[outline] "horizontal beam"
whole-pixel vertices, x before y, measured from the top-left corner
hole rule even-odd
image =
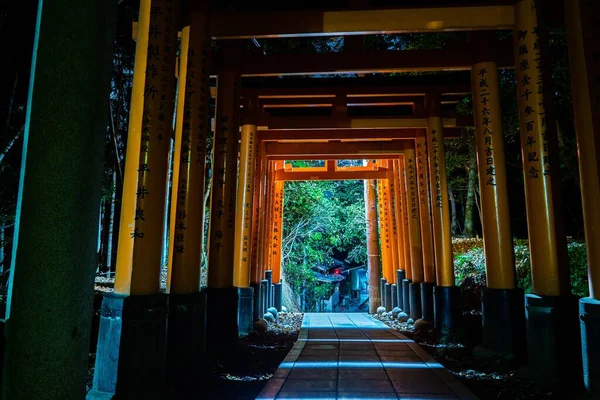
[[[378,34],[428,32],[486,30],[513,29],[515,22],[513,6],[505,6],[448,7],[426,8],[409,8],[327,11],[240,12],[225,11],[212,13],[209,19],[209,32],[214,39],[239,39],[328,36],[360,34]]]
[[[322,74],[376,73],[387,73],[449,71],[469,71],[475,63],[476,55],[472,47],[465,48],[434,50],[376,51],[369,51],[305,54],[279,54],[265,55],[253,53],[245,53],[240,64],[241,75],[245,77],[259,77]],[[490,43],[494,50],[500,68],[514,68],[514,53],[512,40]],[[220,66],[214,65],[215,72]]]
[[[321,130],[326,129],[330,130],[339,129],[367,129],[390,128],[404,128],[415,129],[427,127],[427,118],[397,118],[375,117],[371,118],[341,117],[265,117],[260,123],[259,130],[275,129],[280,130],[303,130],[312,129]],[[473,120],[472,116],[462,116],[459,118],[443,118],[444,128],[469,127],[473,126]]]
[[[329,96],[324,98],[334,97],[337,95],[343,95],[360,97],[391,96],[423,96],[429,92],[433,92],[443,95],[466,95],[471,93],[471,85],[463,83],[435,84],[431,85],[422,84],[392,85],[368,85],[360,86],[354,85],[354,81],[348,80],[347,85],[338,87],[317,86],[323,83],[316,79],[312,80],[306,79],[303,86],[299,87],[242,87],[242,96],[247,97],[257,96],[259,99],[268,98],[310,98],[316,96]],[[286,81],[282,80],[281,84],[284,85]]]
[[[260,139],[264,141],[303,141],[326,140],[356,140],[361,141],[378,140],[401,139],[411,139],[419,137],[424,137],[426,133],[425,129],[419,128],[395,129],[351,129],[317,130],[312,129],[304,130],[271,130],[259,131]],[[444,128],[444,138],[456,138],[461,137],[461,128]]]
[[[404,148],[404,142],[400,140],[391,140],[384,142],[339,142],[317,143],[282,143],[272,142],[266,143],[266,149],[265,154],[269,159],[275,156],[282,157],[287,160],[296,160],[298,156],[308,156],[318,160],[323,159],[328,156],[336,156],[336,159],[350,159],[351,156],[359,156],[364,157],[374,155],[382,155],[391,158],[400,154]]]
[[[278,170],[275,174],[275,180],[292,181],[328,180],[358,180],[381,179],[389,179],[389,173],[387,170],[355,171],[330,171],[308,172],[287,172],[284,170]]]

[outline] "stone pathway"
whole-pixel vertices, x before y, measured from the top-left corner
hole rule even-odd
[[[263,400],[284,399],[327,399],[331,400],[352,399],[399,399],[422,400],[447,399],[476,400],[477,398],[448,371],[413,341],[366,314],[351,314],[334,313],[330,314],[305,314],[298,341],[257,399]]]

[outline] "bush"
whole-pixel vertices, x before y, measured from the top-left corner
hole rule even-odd
[[[454,263],[456,280],[458,285],[470,288],[485,286],[486,282],[485,267],[485,259],[482,241],[477,239],[462,239],[453,241],[453,248],[459,250],[454,252]],[[570,273],[570,277],[572,293],[579,297],[585,297],[589,295],[587,268],[586,248],[584,243],[572,241],[567,245]],[[532,292],[530,256],[527,240],[515,240],[514,251],[518,286],[528,293]]]

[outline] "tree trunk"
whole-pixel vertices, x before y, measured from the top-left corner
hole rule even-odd
[[[448,185],[448,194],[451,206],[451,229],[452,235],[456,235],[460,234],[460,227],[457,216],[456,209],[456,203],[451,185]]]
[[[474,200],[475,192],[475,187],[477,179],[476,159],[474,157],[470,163],[469,169],[468,180],[468,186],[466,203],[465,207],[465,211],[464,232],[466,237],[470,238],[474,237],[475,233],[473,217]]]
[[[381,303],[380,282],[381,275],[380,268],[378,236],[376,193],[374,180],[364,180],[364,195],[366,214],[367,248],[369,295],[369,312],[374,315]]]

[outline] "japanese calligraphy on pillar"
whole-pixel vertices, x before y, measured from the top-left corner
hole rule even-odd
[[[164,213],[165,184],[167,172],[174,103],[174,76],[176,53],[177,34],[176,25],[177,11],[173,0],[152,1],[148,37],[147,60],[141,135],[140,158],[138,170],[137,202],[135,216],[135,225],[130,237],[135,240],[143,239],[151,235],[153,242],[162,237],[162,228],[154,228],[158,223],[161,227]]]
[[[484,153],[479,155],[486,161],[482,164],[486,167],[482,172],[485,176],[482,181],[487,186],[496,186],[496,178],[494,150],[494,140],[503,140],[502,137],[502,132],[494,132],[494,126],[497,126],[492,119],[500,117],[492,113],[491,103],[491,92],[489,71],[485,63],[476,65],[477,78],[473,84],[477,86],[474,91],[478,96],[474,100],[480,104],[476,109],[479,114],[475,117],[483,131],[478,134],[483,135],[484,144],[485,148]],[[496,139],[494,137],[496,133]]]
[[[398,211],[397,208],[396,189],[395,179],[389,179],[390,198],[391,212],[391,229],[395,245],[398,243],[398,236],[397,215]],[[393,161],[389,161],[388,169],[392,170],[392,165]]]
[[[284,181],[276,181],[274,193],[272,217],[272,232],[271,251],[273,263],[272,267],[277,268],[281,258],[281,249],[282,237],[281,226],[283,211]]]
[[[245,190],[245,201],[242,208],[243,216],[242,250],[242,262],[248,262],[249,260],[252,245],[251,240],[252,223],[254,182],[254,176],[255,174],[254,167],[256,163],[256,144],[255,140],[256,132],[255,126],[251,125],[248,131],[248,143],[247,147],[248,151],[244,192]]]
[[[524,0],[517,6],[525,9],[516,14],[520,16],[515,32],[516,38],[516,62],[517,80],[521,125],[521,136],[526,179],[538,179],[542,176],[551,176],[553,168],[553,156],[550,151],[548,136],[548,121],[544,104],[544,86],[541,61],[539,32],[536,13],[535,2],[531,0]]]
[[[427,158],[427,147],[426,140],[420,139],[416,139],[416,163],[418,178],[418,187],[420,203],[420,207],[428,207],[428,191],[427,187],[428,181]]]
[[[431,155],[432,179],[434,188],[433,201],[434,206],[441,209],[443,205],[442,194],[441,169],[440,160],[440,154],[442,153],[440,146],[444,146],[442,136],[438,129],[431,129],[430,133],[431,151]]]
[[[385,247],[389,250],[391,245],[390,236],[390,227],[389,214],[388,210],[390,209],[389,198],[389,180],[385,179],[382,182],[382,188],[383,210],[383,216],[385,235]]]
[[[407,187],[408,193],[408,199],[410,202],[410,218],[418,220],[419,216],[418,199],[415,161],[413,157],[407,157],[406,162]]]

